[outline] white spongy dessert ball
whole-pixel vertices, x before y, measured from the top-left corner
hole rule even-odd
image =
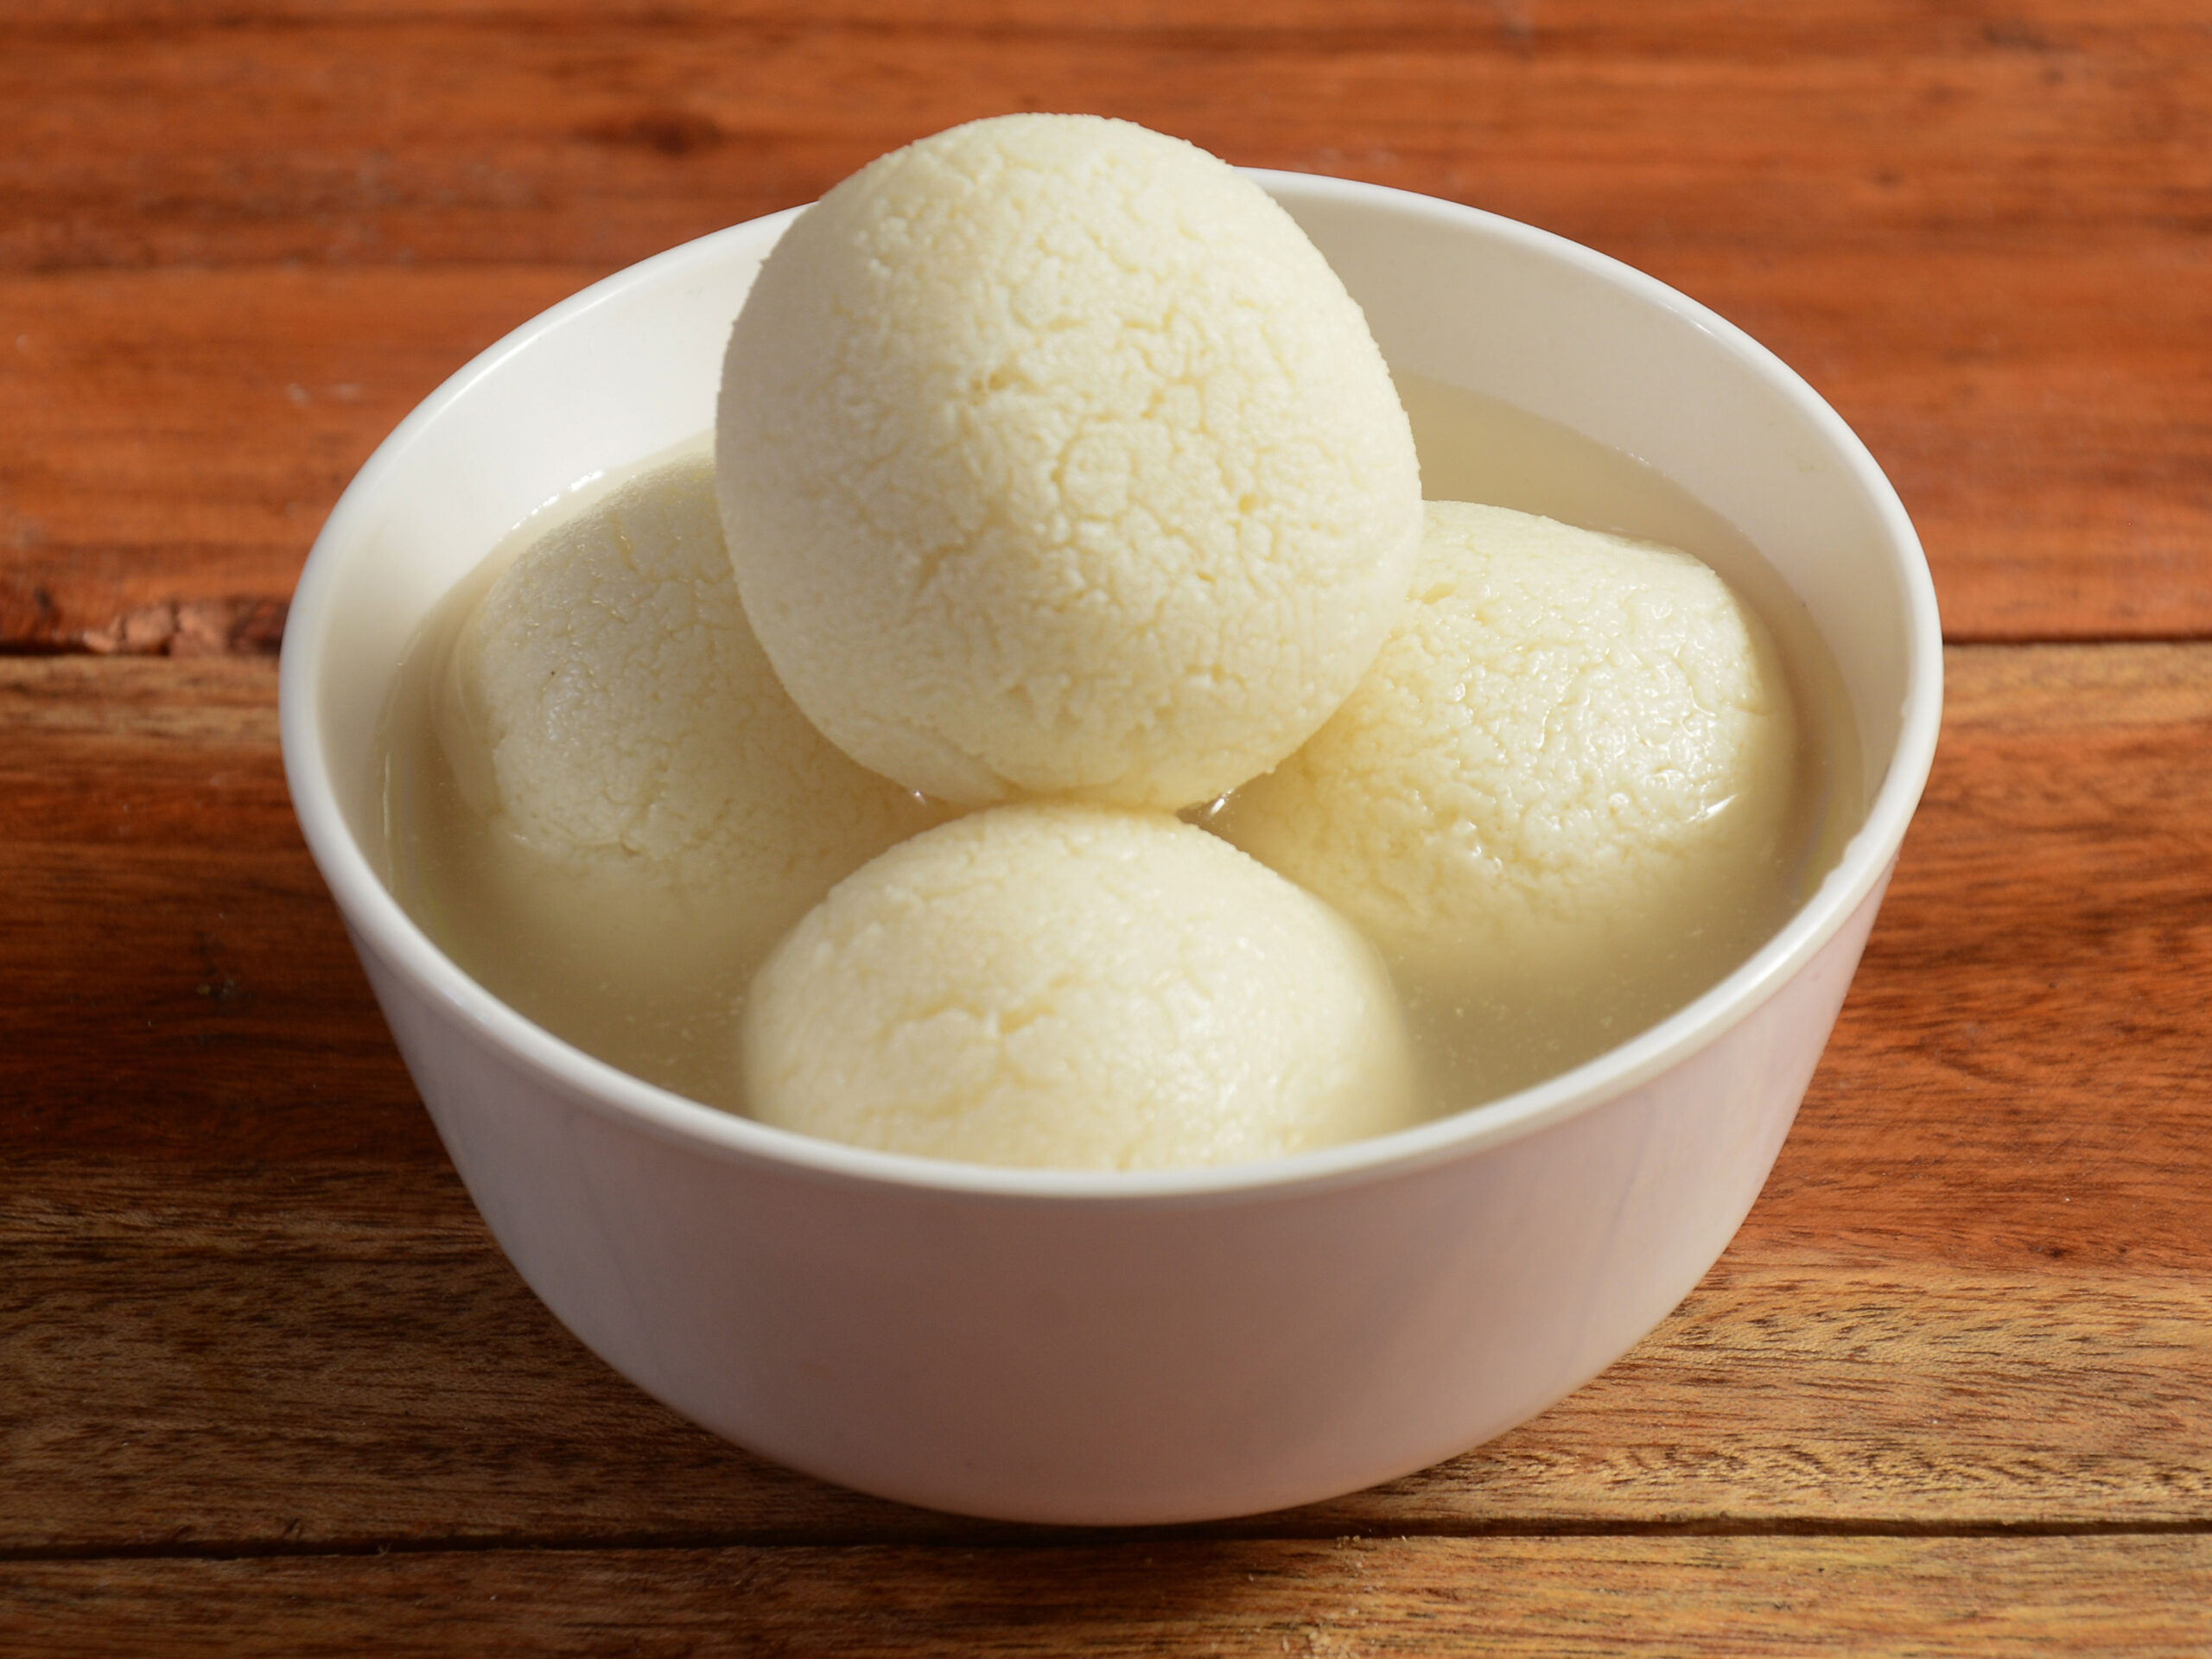
[[[969,804],[1052,794],[1169,810],[1206,799],[1278,762],[1322,723],[1363,672],[1402,605],[1420,531],[1419,475],[1408,425],[1360,310],[1304,233],[1257,185],[1192,145],[1120,121],[1042,114],[982,120],[880,158],[798,216],[763,266],[728,347],[717,428],[721,499],[746,608],[784,683],[827,736],[868,766],[933,796]]]
[[[471,807],[534,850],[575,866],[621,870],[790,922],[842,876],[895,841],[948,815],[888,780],[867,772],[821,738],[785,696],[747,626],[731,574],[717,511],[711,459],[702,452],[650,472],[530,545],[493,582],[455,638],[435,715],[441,746]]]
[[[972,1162],[1065,1169],[1154,1169],[1232,1162],[1294,1153],[1402,1127],[1416,1116],[1407,1039],[1391,985],[1372,948],[1325,905],[1224,843],[1170,817],[1067,804],[992,808],[897,846],[839,885],[779,946],[754,980],[744,1021],[744,1072],[752,1112],[768,1122],[859,1146]]]
[[[1282,766],[1233,796],[1213,825],[1236,844],[1330,900],[1418,976],[1528,1004],[1548,992],[1588,1003],[1615,994],[1624,1016],[1649,1017],[1696,993],[1759,943],[1773,919],[1756,900],[1778,891],[1793,810],[1797,731],[1788,679],[1765,630],[1713,570],[1688,554],[1496,507],[1431,502],[1413,603],[1359,689],[1315,738]],[[1618,993],[1626,976],[1652,988]]]

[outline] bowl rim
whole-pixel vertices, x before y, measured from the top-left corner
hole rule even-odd
[[[1484,1154],[1615,1101],[1710,1046],[1777,993],[1885,882],[1932,766],[1942,709],[1942,639],[1933,581],[1919,540],[1895,490],[1860,439],[1800,375],[1736,326],[1648,274],[1557,234],[1457,202],[1327,175],[1245,168],[1278,200],[1376,207],[1480,235],[1567,264],[1691,324],[1785,398],[1822,438],[1875,512],[1907,603],[1906,683],[1897,744],[1860,823],[1821,882],[1778,931],[1726,977],[1666,1019],[1581,1065],[1512,1094],[1380,1136],[1263,1160],[1166,1171],[1109,1172],[1024,1169],[963,1163],[854,1147],[767,1125],[664,1090],[582,1052],[508,1007],[463,972],[424,934],[379,878],[340,811],[324,742],[319,644],[332,625],[330,594],[350,547],[410,449],[432,439],[445,414],[511,359],[602,305],[725,258],[727,244],[779,232],[803,207],[763,215],[678,245],[606,276],[532,317],[459,369],[397,423],[349,482],[315,539],[296,588],[279,661],[280,736],[289,791],[308,846],[360,951],[375,957],[476,1042],[501,1051],[575,1105],[705,1154],[812,1179],[1009,1201],[1123,1205],[1236,1203],[1396,1177]]]

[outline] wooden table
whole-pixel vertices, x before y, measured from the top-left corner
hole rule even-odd
[[[0,1648],[10,1653],[2212,1653],[2212,6],[2175,0],[1630,5],[1620,0],[1275,0],[1256,18],[1217,0],[692,4],[691,0],[13,0],[0,14]],[[791,1475],[677,1421],[583,1352],[521,1287],[471,1210],[400,1067],[291,818],[278,766],[273,657],[299,562],[345,480],[406,410],[480,346],[588,280],[720,225],[805,200],[880,150],[964,118],[1027,106],[1127,114],[1248,163],[1342,174],[1469,201],[1560,231],[1656,274],[1751,329],[1825,392],[1892,474],[1929,545],[1952,642],[1943,749],[1849,1007],[1766,1192],[1727,1255],[1671,1319],[1601,1379],[1537,1421],[1423,1475],[1305,1510],[1168,1533],[1058,1534],[909,1511]]]

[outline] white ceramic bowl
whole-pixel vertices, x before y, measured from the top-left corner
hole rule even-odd
[[[1674,1017],[1591,1063],[1503,1101],[1387,1137],[1260,1166],[1120,1177],[945,1165],[817,1141],[695,1104],[616,1072],[523,1020],[445,960],[381,884],[374,735],[401,649],[433,601],[524,515],[586,478],[707,429],[727,333],[758,263],[791,215],[772,215],[669,251],[575,296],[484,353],[411,414],[365,465],[323,528],[297,589],[283,649],[281,728],[293,802],[412,1075],[475,1202],[522,1276],[575,1334],[637,1384],[702,1425],[785,1464],[886,1497],[982,1516],[1066,1522],[1174,1522],[1263,1510],[1334,1495],[1423,1467],[1505,1430],[1560,1399],[1626,1351],[1686,1294],[1729,1242],[1769,1172],[1842,1001],[1931,760],[1940,708],[1940,643],[1932,586],[1912,528],[1879,468],[1836,415],[1774,356],[1702,308],[1626,267],[1548,234],[1452,204],[1341,181],[1262,174],[1344,276],[1394,365],[1498,397],[1649,461],[1745,531],[1803,600],[1843,671],[1863,749],[1870,810],[1839,863],[1795,919],[1735,974]]]

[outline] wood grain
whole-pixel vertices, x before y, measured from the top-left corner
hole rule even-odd
[[[1785,1154],[1776,1192],[1808,1201],[1816,1185],[1824,1237],[1883,1243],[1905,1209],[1923,1214],[1948,1258],[1965,1263],[2182,1264],[2202,1260],[2204,1222],[2183,1218],[2202,1201],[2212,1141],[2212,658],[2191,646],[1954,650],[1948,654],[1947,723],[1929,791],[1904,845],[1895,885],[1790,1149],[1821,1154],[1815,1169]]]
[[[887,148],[957,120],[1028,106],[1117,112],[1182,134],[1241,163],[1336,171],[1469,200],[1577,236],[1749,245],[1984,244],[2009,232],[2068,241],[2124,227],[2170,236],[2205,206],[2212,114],[2202,10],[2178,0],[2113,4],[1808,4],[1747,20],[1725,3],[1686,4],[1644,19],[1608,3],[1471,6],[1440,0],[1331,7],[1309,0],[1255,15],[1139,0],[1074,12],[984,0],[938,7],[450,4],[404,8],[48,3],[10,10],[0,91],[22,114],[16,165],[0,178],[0,263],[20,269],[282,261],[624,263],[734,219],[806,199]]]
[[[2198,0],[1814,0],[1789,7],[1581,0],[1106,0],[1074,10],[1019,0],[12,0],[0,13],[0,1651],[36,1654],[2212,1654],[2212,19]],[[783,1470],[687,1425],[610,1372],[554,1322],[498,1254],[429,1127],[289,812],[276,741],[274,653],[301,560],[346,480],[411,406],[502,334],[606,272],[719,226],[804,200],[884,149],[963,118],[1017,108],[1095,109],[1181,133],[1242,163],[1345,175],[1471,203],[1560,232],[1671,282],[1774,347],[1864,435],[1923,532],[1952,639],[1943,748],[1848,1006],[1766,1192],[1723,1261],[1643,1344],[1554,1411],[1431,1471],[1323,1505],[1200,1528],[1105,1535],[993,1526],[894,1506]]]
[[[2203,1651],[2212,1630],[2212,1539],[2196,1537],[1979,1539],[1416,1539],[1122,1543],[1075,1548],[604,1551],[0,1566],[0,1637],[22,1656],[313,1655],[355,1651],[359,1632],[373,1630],[383,1655],[1154,1655],[1167,1652],[1238,1655],[1803,1656],[1884,1654],[2031,1659],[2061,1652],[2167,1656]]]
[[[39,443],[0,451],[0,641],[14,647],[177,651],[176,608],[207,603],[273,608],[276,621],[242,644],[273,652],[284,607],[315,534],[348,480],[405,412],[486,346],[599,273],[567,268],[435,272],[261,270],[87,272],[60,277],[0,277],[0,309],[14,335],[0,344],[0,429],[40,433]]]
[[[89,1153],[237,1164],[285,1156],[365,1160],[385,1168],[443,1160],[293,821],[276,746],[273,662],[0,659],[0,891],[8,893],[8,925],[0,931],[0,1142],[10,1161]]]
[[[41,445],[0,456],[0,641],[23,647],[182,650],[175,608],[219,601],[280,613],[315,531],[352,474],[408,409],[499,336],[599,273],[589,270],[493,267],[418,272],[374,270],[120,273],[0,278],[0,308],[17,328],[13,352],[0,345],[0,429],[40,429]],[[2105,257],[1930,256],[1917,274],[1935,296],[1913,306],[1845,304],[1839,294],[1879,295],[1897,278],[1892,262],[1871,253],[1818,264],[1712,255],[1677,257],[1664,273],[1783,352],[1851,419],[1892,475],[1927,543],[1950,635],[1961,639],[2206,632],[2212,615],[2212,364],[2176,343],[2212,340],[2212,265],[2171,255],[2143,271],[2140,292],[2091,334],[2076,320],[2111,302]],[[244,643],[273,651],[276,629],[265,623]]]
[[[1719,3],[1669,8],[1663,25],[1603,4],[1297,3],[1250,22],[1141,0],[1077,16],[976,0],[924,17],[892,0],[841,8],[494,5],[197,7],[39,0],[0,17],[0,99],[15,116],[0,160],[0,425],[40,442],[0,450],[0,649],[265,650],[311,536],[352,470],[412,403],[500,333],[594,276],[721,225],[807,200],[881,149],[962,118],[1020,106],[1103,109],[1183,133],[1242,162],[1339,173],[1468,201],[1558,230],[1649,270],[1745,325],[1829,395],[1892,473],[1929,544],[1954,639],[2202,637],[2212,623],[2212,48],[2199,8],[2167,0],[2108,7],[1818,4],[1745,20]]]
[[[989,1526],[880,1503],[788,1472],[689,1427],[608,1371],[560,1329],[505,1265],[450,1175],[397,1179],[308,1166],[257,1173],[49,1164],[15,1181],[0,1212],[0,1243],[12,1269],[0,1293],[0,1433],[12,1478],[0,1488],[0,1553],[219,1554],[467,1545],[1035,1540],[1042,1529]],[[2050,1268],[1974,1272],[1901,1246],[1889,1255],[1770,1247],[1751,1233],[1656,1333],[1597,1382],[1525,1427],[1431,1471],[1323,1504],[1188,1533],[1276,1536],[1554,1533],[1597,1528],[1721,1532],[2212,1527],[2212,1298],[2202,1274]]]
[[[1024,1536],[882,1505],[792,1476],[712,1440],[636,1394],[561,1332],[496,1255],[428,1130],[284,808],[265,664],[62,658],[0,663],[0,880],[23,925],[0,935],[0,969],[35,994],[0,1008],[1,1039],[26,1065],[2,1082],[0,1376],[0,1551],[356,1549],[461,1541],[853,1542]],[[1723,1262],[1655,1335],[1595,1383],[1534,1423],[1420,1477],[1240,1529],[1269,1536],[1691,1526],[1707,1529],[2212,1527],[2212,1090],[2205,1087],[2212,1026],[2212,645],[1953,649],[1939,763],[1851,1001],[1768,1190]]]

